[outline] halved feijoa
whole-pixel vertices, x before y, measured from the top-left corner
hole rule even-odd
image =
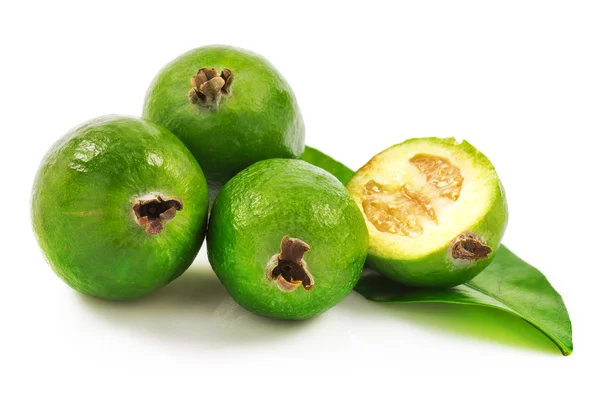
[[[154,79],[146,95],[143,112],[144,117],[168,129],[184,142],[199,162],[207,178],[212,199],[224,183],[241,170],[258,161],[270,158],[298,158],[302,155],[304,146],[304,123],[292,89],[275,67],[263,57],[247,50],[223,45],[211,45],[192,50],[176,58],[162,69]]]
[[[108,116],[92,120],[70,131],[49,150],[41,164],[34,183],[32,197],[32,222],[39,244],[53,269],[71,287],[82,293],[105,299],[131,299],[144,296],[173,280],[186,270],[196,255],[204,238],[208,207],[207,184],[199,165],[187,148],[168,130],[141,119],[116,116]]]
[[[212,208],[207,237],[209,260],[215,272],[233,298],[245,308],[260,315],[285,319],[306,319],[328,310],[350,293],[358,280],[367,254],[368,234],[363,217],[347,190],[333,175],[304,161],[287,159],[271,159],[256,163],[238,174],[223,187]]]
[[[486,157],[466,141],[459,142],[453,138],[416,138],[391,147],[374,157],[353,176],[347,186],[366,219],[370,238],[368,264],[386,276],[412,286],[454,286],[468,281],[489,264],[499,247],[508,219],[507,205],[503,188],[494,167]]]

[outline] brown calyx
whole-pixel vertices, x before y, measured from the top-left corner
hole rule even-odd
[[[492,250],[481,237],[469,232],[464,232],[454,240],[451,248],[452,256],[455,259],[475,260],[486,259]]]
[[[157,196],[153,199],[145,200],[139,200],[133,205],[132,209],[135,214],[137,222],[141,227],[144,227],[145,231],[150,234],[160,234],[164,228],[164,224],[175,217],[177,211],[182,210],[183,206],[181,201],[179,198],[173,197],[165,200],[162,196]]]
[[[227,68],[223,69],[220,74],[213,68],[201,68],[195,76],[191,77],[191,82],[192,88],[189,92],[188,97],[191,103],[204,107],[214,109],[218,108],[224,96],[230,95],[231,91],[231,85],[233,81],[233,73]]]
[[[306,252],[310,250],[310,246],[301,240],[284,236],[281,242],[281,252],[273,256],[268,262],[266,270],[266,278],[270,281],[276,282],[280,290],[287,292],[293,291],[301,285],[307,290],[311,290],[314,285],[314,279],[308,270],[307,265],[303,257]]]

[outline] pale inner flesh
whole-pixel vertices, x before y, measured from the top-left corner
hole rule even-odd
[[[438,224],[438,216],[435,208],[437,200],[444,199],[454,203],[459,199],[464,179],[459,169],[446,158],[427,154],[417,154],[408,161],[416,167],[423,178],[413,183],[393,184],[381,184],[373,180],[368,181],[364,186],[362,206],[367,219],[381,232],[397,234],[414,238],[423,234],[424,226],[429,223]]]

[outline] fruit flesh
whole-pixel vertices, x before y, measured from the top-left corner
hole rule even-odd
[[[415,165],[425,178],[425,185],[418,190],[408,183],[400,185],[382,185],[370,179],[364,187],[362,207],[368,220],[381,232],[396,233],[414,238],[422,235],[424,226],[431,223],[438,225],[436,210],[431,202],[441,197],[455,202],[459,197],[464,179],[460,173],[460,169],[452,165],[446,158],[425,154],[417,154],[409,160],[411,164]]]
[[[389,149],[376,156],[355,175],[347,186],[365,215],[370,232],[372,250],[393,252],[402,257],[421,257],[434,250],[444,247],[486,214],[489,204],[493,202],[499,192],[497,176],[489,161],[480,166],[478,153],[474,157],[460,147],[472,148],[468,143],[456,144],[439,139],[426,140],[418,139],[405,142]],[[379,230],[371,219],[376,220],[379,213],[389,214],[385,209],[399,210],[398,217],[389,224],[390,228],[395,222],[408,225],[406,233],[391,233]],[[366,204],[375,203],[377,210],[371,209],[371,218],[366,214],[363,205],[366,199]],[[374,185],[380,185],[379,192],[375,192]],[[444,178],[448,173],[452,173],[452,179]],[[402,208],[407,215],[402,217]]]
[[[502,186],[490,161],[466,141],[458,142],[454,139],[422,138],[409,140],[386,150],[377,155],[355,174],[348,184],[348,188],[362,211],[368,226],[370,238],[368,263],[384,275],[409,285],[424,286],[451,286],[465,282],[489,264],[499,246],[508,218],[506,202]]]
[[[365,185],[362,207],[368,220],[381,232],[402,234],[403,236],[416,237],[423,233],[423,222],[427,220],[437,222],[434,210],[429,199],[424,195],[413,189],[407,183],[400,186],[384,186],[372,180]]]
[[[182,143],[167,130],[140,119],[116,116],[107,116],[90,121],[72,130],[54,145],[46,155],[38,171],[32,192],[32,221],[38,241],[48,261],[59,277],[79,292],[106,299],[131,299],[146,295],[176,278],[191,264],[203,240],[208,208],[208,201],[206,181],[198,164]],[[169,205],[174,207],[162,207],[159,199]],[[156,214],[160,220],[160,230],[157,229]]]
[[[222,190],[213,206],[207,238],[209,260],[215,272],[233,298],[246,309],[265,316],[288,319],[302,319],[314,316],[332,307],[349,294],[357,281],[365,261],[368,237],[365,223],[358,208],[342,184],[330,174],[304,161],[272,159],[256,163],[234,177]],[[298,240],[297,245],[286,249],[285,236],[290,240]],[[299,270],[284,271],[286,264]]]
[[[437,189],[440,196],[455,201],[459,198],[460,193],[464,179],[460,173],[460,169],[456,167],[447,159],[442,157],[424,154],[418,154],[411,158],[410,162],[415,165],[426,178],[427,183]]]

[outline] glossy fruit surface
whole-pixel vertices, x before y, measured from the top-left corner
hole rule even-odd
[[[246,309],[265,316],[288,319],[302,319],[314,316],[330,308],[339,302],[352,290],[358,279],[366,257],[368,242],[367,230],[360,211],[342,184],[329,173],[304,161],[280,159],[272,159],[259,162],[244,170],[227,183],[218,196],[212,209],[207,239],[209,260],[215,272],[234,299]]]
[[[143,111],[144,117],[170,130],[184,142],[198,160],[207,178],[213,198],[224,183],[240,171],[257,161],[270,158],[297,158],[302,155],[304,146],[304,124],[293,91],[278,71],[262,56],[237,48],[219,45],[213,45],[191,50],[166,65],[154,79],[147,93]]]
[[[486,157],[466,141],[459,142],[454,139],[420,138],[406,141],[385,150],[372,159],[353,176],[347,187],[364,215],[369,231],[370,238],[368,264],[385,276],[411,286],[447,287],[463,283],[471,279],[491,262],[500,244],[508,219],[508,211],[504,191],[494,167]]]
[[[73,288],[82,293],[105,299],[131,299],[144,296],[173,280],[186,270],[199,250],[204,237],[208,207],[208,197],[206,181],[199,165],[181,141],[165,129],[138,118],[107,116],[92,120],[75,128],[54,144],[42,162],[34,183],[32,195],[32,222],[39,243],[48,261],[56,273]]]

